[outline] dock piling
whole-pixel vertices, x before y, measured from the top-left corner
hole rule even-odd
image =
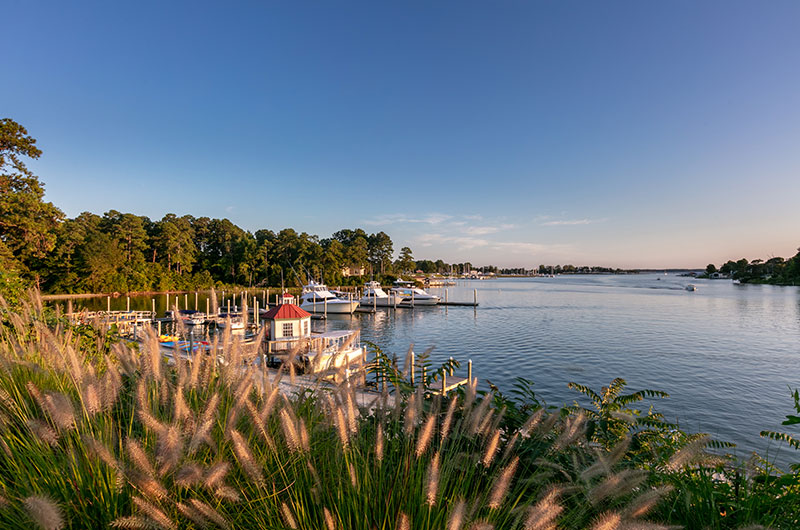
[[[111,310],[110,307],[110,296],[107,296],[107,311],[109,314]]]
[[[467,364],[468,376],[468,380],[471,384],[472,378],[472,360],[470,359]]]

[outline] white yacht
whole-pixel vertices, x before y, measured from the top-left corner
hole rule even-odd
[[[359,301],[360,305],[367,307],[388,307],[393,305],[393,298],[382,289],[380,283],[376,281],[370,281],[365,284],[363,295]]]
[[[390,290],[390,294],[397,297],[397,303],[416,305],[437,305],[440,301],[439,297],[428,293],[422,289],[415,287],[413,282],[397,280],[394,285]]]
[[[348,314],[352,314],[358,306],[360,302],[337,297],[331,293],[325,285],[312,280],[309,284],[303,287],[300,307],[306,311],[314,313]]]
[[[245,329],[245,323],[243,319],[240,315],[236,314],[220,314],[217,323],[217,327],[223,329],[229,328],[232,331],[239,331]]]

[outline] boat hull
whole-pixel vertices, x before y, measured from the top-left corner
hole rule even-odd
[[[355,311],[359,304],[357,301],[333,301],[335,302],[321,303],[304,302],[299,306],[304,310],[312,313],[325,314],[351,314]]]

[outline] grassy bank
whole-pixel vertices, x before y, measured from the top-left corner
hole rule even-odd
[[[154,339],[135,346],[119,341],[113,329],[88,332],[86,328],[71,328],[34,297],[12,311],[4,306],[0,336],[0,525],[4,528],[169,528],[436,529],[665,528],[737,528],[758,525],[796,529],[800,520],[800,482],[796,473],[779,473],[757,459],[742,465],[707,451],[720,446],[705,436],[682,434],[646,404],[665,395],[656,391],[626,392],[622,379],[597,392],[577,384],[573,387],[588,401],[585,407],[550,408],[539,403],[530,383],[523,380],[509,393],[480,394],[471,387],[444,400],[408,383],[408,368],[377,349],[369,373],[388,379],[390,394],[376,394],[372,406],[358,406],[351,388],[311,389],[299,395],[283,395],[277,386],[282,373],[266,379],[235,338],[224,337],[226,360],[205,354],[193,363],[167,364]],[[429,365],[427,373],[437,378],[437,370]]]

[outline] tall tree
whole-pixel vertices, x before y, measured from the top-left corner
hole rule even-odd
[[[0,119],[0,241],[6,249],[12,253],[25,270],[29,269],[33,259],[42,258],[54,247],[56,240],[55,227],[64,214],[51,203],[44,201],[44,186],[39,180],[26,166],[20,157],[39,158],[43,152],[36,146],[36,140],[30,136],[25,128],[9,118]]]
[[[401,248],[399,258],[397,264],[398,267],[401,272],[407,272],[412,270],[415,265],[415,262],[413,258],[411,249],[408,246]]]
[[[376,234],[371,234],[368,238],[368,256],[370,261],[379,269],[381,274],[386,273],[386,267],[390,264],[393,251],[393,244],[391,238],[385,232],[381,231]]]

